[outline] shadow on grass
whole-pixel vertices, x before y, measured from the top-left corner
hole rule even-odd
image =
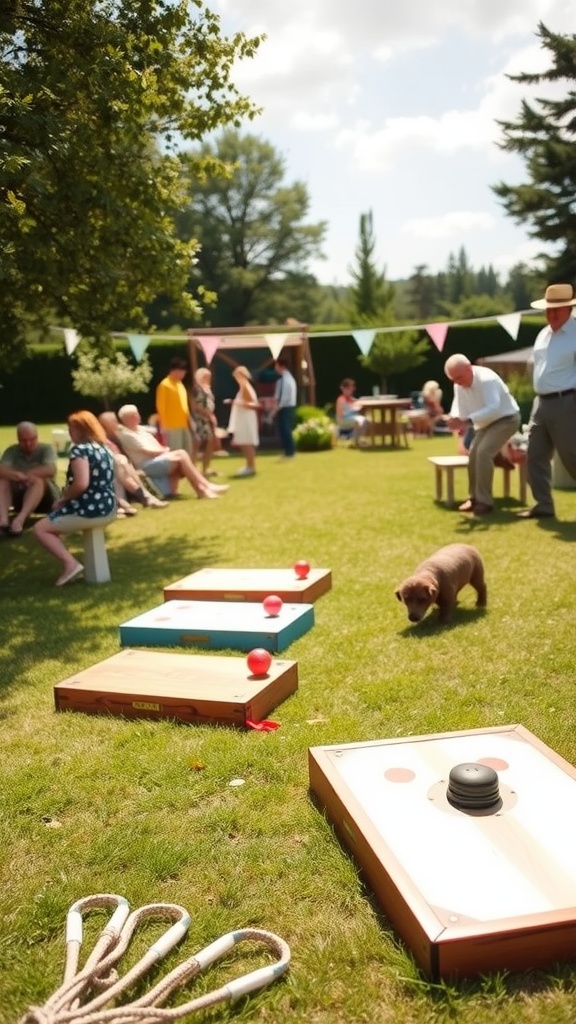
[[[398,631],[398,635],[419,639],[423,639],[428,636],[442,632],[451,631],[471,623],[483,617],[487,613],[487,609],[475,607],[471,608],[457,607],[451,622],[443,625],[439,622],[437,609],[428,613],[419,623],[407,623],[404,628]]]
[[[66,661],[70,666],[87,665],[119,650],[118,627],[120,623],[163,602],[163,587],[214,562],[218,554],[213,538],[197,533],[172,532],[163,528],[161,533],[152,536],[136,537],[111,531],[107,544],[112,580],[105,584],[88,584],[81,580],[61,588],[54,587],[59,565],[42,550],[28,530],[21,538],[2,541],[0,548],[1,585],[0,608],[3,626],[2,649],[0,656],[0,689],[2,700],[6,698],[11,687],[36,681],[49,671],[49,663]],[[72,550],[79,550],[75,534],[71,544]]]

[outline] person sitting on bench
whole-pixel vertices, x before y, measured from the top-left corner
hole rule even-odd
[[[116,517],[116,501],[114,485],[114,465],[112,455],[106,446],[106,437],[103,429],[94,415],[90,411],[82,410],[69,415],[68,424],[72,444],[70,451],[65,486],[51,513],[34,525],[34,533],[37,539],[62,565],[62,572],[56,581],[56,586],[62,586],[78,578],[84,571],[84,567],[68,550],[62,539],[63,534],[104,526]]]

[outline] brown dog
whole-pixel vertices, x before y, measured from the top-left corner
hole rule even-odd
[[[456,543],[441,548],[417,567],[414,574],[403,581],[395,592],[398,599],[406,605],[410,622],[419,622],[433,604],[439,605],[439,623],[444,624],[450,622],[456,604],[459,591],[468,584],[475,588],[477,595],[477,607],[484,607],[488,601],[482,560],[476,548],[466,544]]]

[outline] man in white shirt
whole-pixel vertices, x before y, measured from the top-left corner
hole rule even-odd
[[[494,467],[494,457],[518,429],[520,422],[519,406],[503,380],[493,371],[485,367],[472,365],[467,357],[461,354],[453,354],[446,362],[444,368],[446,375],[454,384],[454,397],[448,420],[449,428],[462,433],[472,426],[474,430],[474,435],[469,451],[469,499],[459,507],[459,511],[486,514],[493,511],[493,499],[492,490]]]
[[[295,412],[297,404],[297,385],[294,377],[288,368],[289,364],[285,356],[280,355],[276,360],[274,366],[279,376],[275,386],[274,401],[274,408],[277,416],[279,437],[284,453],[284,458],[292,458],[295,454],[295,445],[292,433],[295,425]]]
[[[576,304],[571,284],[554,284],[547,287],[544,298],[531,303],[532,308],[545,310],[548,325],[541,330],[535,341],[533,357],[533,381],[536,398],[531,412],[527,453],[527,470],[528,480],[536,503],[533,507],[519,514],[519,518],[527,519],[553,517],[555,513],[552,492],[552,477],[551,460],[555,450],[570,475],[576,480],[576,321],[573,315],[573,308]]]
[[[174,482],[174,489],[171,493],[175,494],[178,478],[185,478],[199,498],[216,498],[228,490],[228,485],[217,485],[210,482],[195,468],[187,452],[182,449],[173,451],[159,442],[152,433],[142,426],[139,411],[136,406],[128,404],[120,408],[118,416],[121,426],[118,431],[118,439],[125,454],[136,468],[144,471],[152,480],[167,479]]]

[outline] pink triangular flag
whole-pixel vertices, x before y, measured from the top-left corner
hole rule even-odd
[[[66,347],[66,351],[69,356],[73,354],[81,339],[78,333],[75,329],[67,328],[63,328],[65,347]]]
[[[265,334],[264,337],[272,355],[275,361],[277,359],[287,339],[288,335],[286,334]]]
[[[363,330],[358,330],[351,332],[354,338],[363,355],[367,355],[373,343],[376,331],[371,329],[365,329]]]
[[[498,322],[514,340],[517,340],[521,318],[521,314],[516,312],[497,316],[496,318]]]
[[[128,334],[127,336],[131,350],[137,363],[139,364],[150,342],[150,337],[146,335],[134,334]]]
[[[425,325],[425,329],[439,352],[442,352],[445,342],[445,340],[449,324],[447,323],[435,323],[431,324]]]
[[[189,334],[189,337],[195,338],[199,343],[202,349],[208,367],[220,345],[221,338],[209,335],[203,336],[204,335]]]

